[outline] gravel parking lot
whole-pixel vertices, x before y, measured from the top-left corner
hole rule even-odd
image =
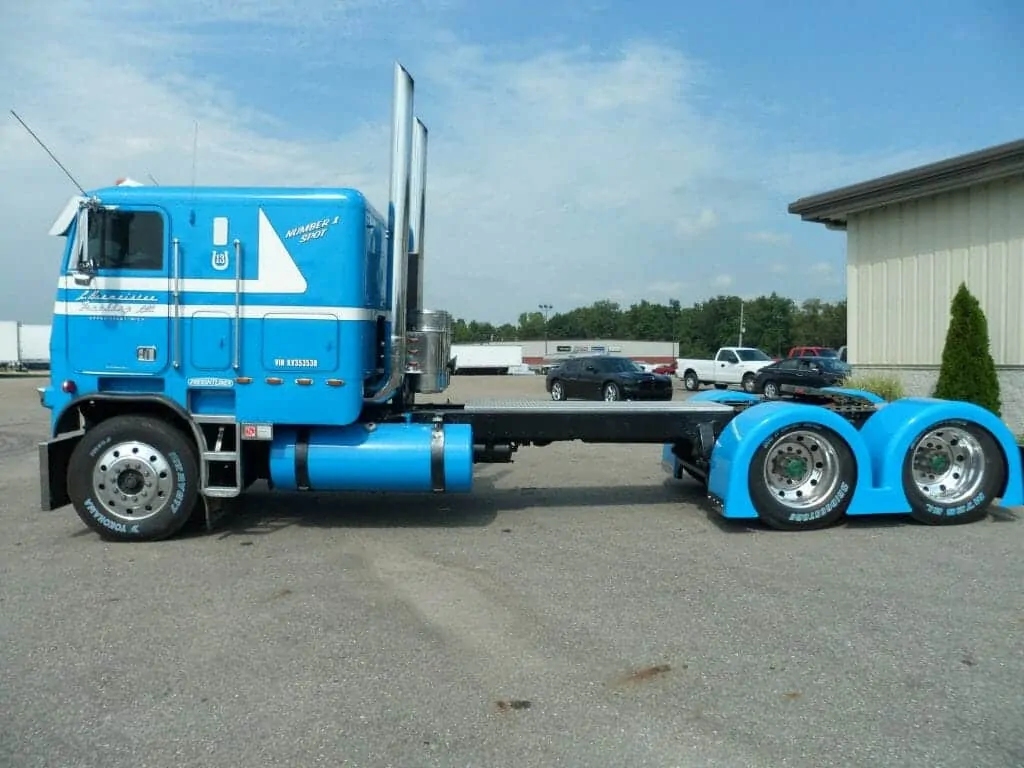
[[[341,496],[253,493],[219,531],[150,545],[108,545],[86,530],[71,510],[39,513],[34,443],[45,434],[46,416],[34,397],[38,379],[0,379],[0,516],[0,765],[24,767],[261,766],[532,766],[919,767],[1005,768],[1024,766],[1024,579],[1022,523],[1008,512],[967,528],[933,529],[897,521],[796,534],[722,525],[709,514],[694,483],[664,479],[657,447],[561,445],[521,450],[514,464],[480,467],[475,494],[456,497]],[[543,396],[543,377],[456,380],[449,397]]]

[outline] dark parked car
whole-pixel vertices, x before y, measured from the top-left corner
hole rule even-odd
[[[851,373],[850,367],[835,357],[790,357],[771,364],[760,369],[755,379],[753,393],[762,394],[768,399],[777,399],[780,395],[782,386],[786,385],[813,388],[837,386]]]
[[[553,400],[582,399],[602,399],[606,401],[629,400],[671,400],[673,396],[673,381],[671,376],[647,372],[630,358],[604,355],[569,359],[549,371],[546,377],[546,388]]]

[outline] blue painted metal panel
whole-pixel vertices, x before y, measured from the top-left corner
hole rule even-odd
[[[377,376],[378,318],[388,319],[390,276],[384,220],[357,190],[343,189],[115,187],[95,191],[104,204],[125,209],[155,209],[157,203],[166,220],[164,269],[159,272],[101,271],[90,286],[77,285],[69,274],[69,250],[75,227],[70,227],[53,323],[52,385],[44,397],[55,421],[70,397],[58,391],[62,379],[73,378],[80,394],[98,390],[100,376],[161,376],[164,394],[185,406],[193,389],[237,389],[237,415],[240,420],[294,423],[348,424],[356,420],[362,408],[363,383]],[[175,237],[180,255],[180,309],[173,308]],[[137,360],[139,346],[156,346],[156,360],[151,362]],[[297,388],[295,378],[314,378],[313,386]],[[326,387],[325,377],[344,380],[344,387]],[[285,380],[276,387],[265,382],[271,375]],[[236,239],[241,257],[241,272],[236,271]],[[236,384],[235,377],[250,377],[251,384]],[[139,383],[137,391],[152,391],[152,385]],[[118,388],[129,392],[132,385],[121,382]]]
[[[763,399],[756,395],[750,394],[745,392],[732,390],[703,390],[687,398],[688,402],[699,402],[720,403],[724,404],[735,403],[759,402]]]
[[[308,474],[312,489],[323,491],[431,492],[431,466],[432,424],[379,424],[372,428],[362,425],[314,428],[311,432],[308,445]],[[444,477],[447,492],[467,492],[471,490],[473,464],[472,431],[470,425],[447,425],[444,429]],[[295,457],[296,429],[277,429],[271,448],[270,473],[275,488],[289,490],[297,489]]]
[[[877,482],[880,486],[896,488],[900,487],[903,462],[909,449],[919,435],[944,421],[961,421],[974,423],[984,428],[995,438],[1006,459],[1007,482],[1001,503],[1006,506],[1018,506],[1024,504],[1024,476],[1022,472],[1020,451],[1012,432],[1001,420],[988,410],[970,403],[929,398],[905,398],[893,402],[870,417],[861,429],[861,436],[870,452]]]
[[[844,418],[819,406],[782,401],[771,401],[756,405],[742,412],[726,426],[716,442],[712,456],[708,487],[709,493],[722,501],[722,516],[729,518],[752,519],[758,516],[750,496],[749,483],[749,471],[754,453],[779,430],[799,424],[827,427],[844,439],[851,448],[857,467],[858,481],[853,493],[849,514],[874,514],[879,507],[899,506],[900,497],[893,498],[880,497],[873,492],[871,458],[856,429]]]

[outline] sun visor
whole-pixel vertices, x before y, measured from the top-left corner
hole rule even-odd
[[[75,219],[81,203],[85,202],[87,198],[80,196],[74,196],[68,202],[55,221],[48,233],[53,236],[62,236],[66,235],[71,224]]]

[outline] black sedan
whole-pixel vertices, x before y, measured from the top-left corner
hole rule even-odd
[[[614,356],[591,356],[569,359],[549,371],[546,377],[546,389],[553,400],[560,401],[571,399],[599,399],[607,401],[630,400],[671,400],[673,396],[673,381],[670,375],[650,373],[629,358]]]
[[[850,375],[851,369],[847,364],[834,357],[799,357],[797,358],[785,358],[760,369],[754,381],[753,392],[764,395],[766,399],[777,399],[780,395],[782,385],[812,388],[839,386],[846,377]]]

